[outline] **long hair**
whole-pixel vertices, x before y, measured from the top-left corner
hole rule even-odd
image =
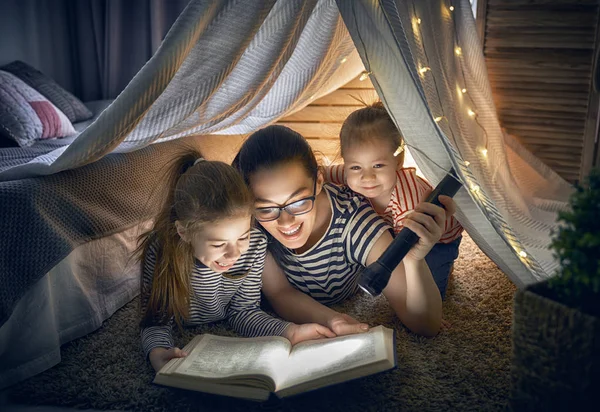
[[[267,169],[272,169],[282,165],[297,162],[302,165],[309,177],[316,179],[319,166],[311,147],[303,136],[289,128],[279,125],[272,125],[254,132],[242,145],[232,164],[242,175],[247,185],[250,186],[250,179],[256,172]],[[268,248],[279,265],[289,262],[285,248],[281,243],[272,237],[268,231],[264,230],[268,239]]]
[[[186,149],[186,152],[177,157],[170,165],[165,177],[161,180],[169,189],[160,211],[155,220],[153,228],[140,236],[137,251],[142,261],[146,261],[148,253],[151,247],[157,252],[151,288],[145,288],[142,280],[142,296],[148,299],[146,307],[142,308],[141,327],[164,323],[173,317],[179,328],[189,316],[190,278],[194,265],[194,257],[192,245],[179,236],[175,222],[179,222],[188,239],[193,237],[205,225],[228,218],[246,215],[252,216],[254,204],[252,195],[239,173],[231,166],[223,162],[203,160],[196,162],[202,155],[193,149]]]
[[[340,152],[343,159],[346,148],[347,150],[351,145],[368,143],[379,140],[389,144],[390,149],[393,153],[404,144],[404,139],[381,101],[376,102],[353,112],[345,119],[340,132]],[[396,157],[399,165],[404,164],[404,151],[402,150]]]

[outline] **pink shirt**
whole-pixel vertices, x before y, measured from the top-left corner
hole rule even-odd
[[[399,168],[396,172],[397,177],[396,184],[392,191],[390,201],[384,212],[381,216],[392,226],[395,234],[398,234],[403,227],[403,221],[414,208],[426,198],[426,194],[433,188],[430,184],[416,174],[416,168]],[[445,243],[449,243],[458,238],[462,234],[463,229],[459,222],[452,216],[446,219],[445,230],[439,242]],[[343,164],[324,167],[324,177],[326,181],[339,185],[345,184],[345,178]]]

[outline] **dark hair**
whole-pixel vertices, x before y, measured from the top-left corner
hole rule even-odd
[[[142,280],[142,295],[148,298],[148,304],[142,310],[141,326],[147,326],[158,323],[166,323],[172,316],[180,327],[189,314],[189,277],[193,269],[194,259],[192,246],[179,236],[175,223],[177,220],[184,231],[192,237],[205,224],[246,214],[252,215],[254,207],[253,197],[240,175],[234,168],[224,162],[202,160],[195,162],[202,156],[197,151],[188,149],[170,164],[167,174],[161,181],[166,183],[170,189],[151,230],[141,235],[137,251],[144,262],[151,246],[156,245],[156,259],[151,289],[147,291]]]
[[[246,183],[250,187],[250,178],[258,171],[275,168],[282,165],[297,162],[301,164],[310,178],[316,178],[319,166],[311,147],[302,135],[287,127],[279,125],[272,125],[257,131],[250,135],[241,147],[232,164],[242,175]],[[288,261],[284,246],[263,229],[269,241],[268,249],[279,264]]]
[[[340,148],[341,156],[344,157],[344,151],[352,145],[370,142],[377,139],[389,142],[391,151],[394,152],[403,144],[404,139],[381,101],[379,101],[353,112],[347,117],[342,126],[340,133]],[[396,156],[400,165],[404,164],[404,150]]]

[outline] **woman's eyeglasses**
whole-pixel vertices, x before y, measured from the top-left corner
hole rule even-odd
[[[313,209],[316,196],[316,187],[317,179],[315,179],[313,191],[313,195],[296,201],[280,207],[279,206],[259,208],[255,208],[255,217],[258,222],[266,222],[275,220],[279,218],[282,211],[286,211],[288,214],[296,216],[308,213]]]

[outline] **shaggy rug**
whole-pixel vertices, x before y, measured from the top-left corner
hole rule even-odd
[[[116,313],[96,332],[63,346],[61,363],[55,367],[15,386],[9,392],[9,400],[20,403],[117,410],[169,411],[199,410],[206,411],[255,411],[264,409],[294,411],[325,410],[329,411],[464,410],[498,410],[507,409],[510,383],[512,300],[516,288],[499,269],[478,248],[469,237],[465,235],[444,305],[445,326],[437,338],[427,339],[410,334],[395,318],[383,298],[372,299],[363,292],[336,308],[373,325],[382,324],[396,329],[398,366],[395,370],[284,399],[259,403],[162,387],[152,384],[153,370],[141,354],[137,316],[138,298]],[[188,331],[177,339],[183,344],[196,333],[232,334],[220,323]]]

